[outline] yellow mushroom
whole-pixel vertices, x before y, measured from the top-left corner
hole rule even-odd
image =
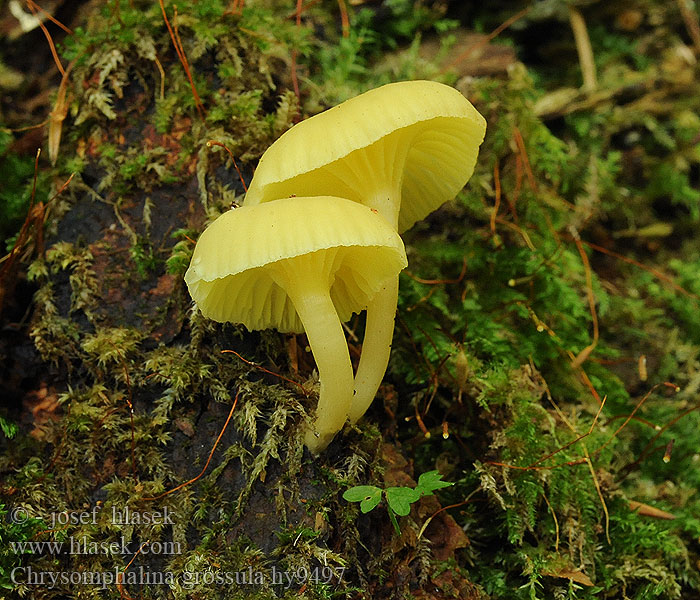
[[[346,340],[341,323],[365,308],[370,300],[388,279],[394,279],[407,264],[403,244],[398,234],[380,217],[365,207],[346,199],[322,196],[310,198],[289,198],[276,200],[257,206],[245,206],[222,214],[200,236],[185,278],[190,293],[203,315],[219,322],[241,323],[251,330],[274,328],[284,332],[306,333],[318,369],[321,386],[313,430],[307,433],[305,441],[311,451],[317,453],[323,450],[345,423],[352,402],[353,376]]]
[[[282,135],[262,156],[249,187],[244,204],[253,205],[288,196],[314,196],[326,194],[347,198],[377,210],[397,231],[404,231],[458,193],[471,176],[485,132],[486,121],[463,95],[451,87],[433,81],[410,81],[385,85],[358,96],[296,125]],[[349,417],[355,423],[370,405],[385,373],[389,358],[398,293],[398,276],[390,280],[369,304],[363,349],[355,380],[355,395]]]

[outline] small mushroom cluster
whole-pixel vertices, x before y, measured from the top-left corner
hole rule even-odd
[[[400,234],[448,200],[453,199],[471,177],[485,132],[485,120],[462,94],[448,86],[430,81],[407,81],[378,87],[293,126],[262,155],[241,208],[220,215],[201,235],[185,278],[192,297],[205,316],[220,322],[242,323],[250,330],[272,328],[285,332],[306,333],[317,365],[321,387],[314,423],[304,439],[307,446],[315,455],[323,450],[347,421],[359,421],[374,398],[388,365],[398,294],[398,274],[408,264]],[[362,353],[354,379],[342,322],[364,309],[368,309]]]

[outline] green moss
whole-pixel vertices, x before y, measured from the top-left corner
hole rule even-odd
[[[4,183],[0,192],[0,248],[9,251],[14,244],[16,236],[27,214],[32,196],[34,165],[34,157],[22,156],[11,150],[11,145],[15,138],[9,133],[0,127],[0,177]],[[47,181],[43,174],[39,174],[35,201],[46,201],[48,189]]]

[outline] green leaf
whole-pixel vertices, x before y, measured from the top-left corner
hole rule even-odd
[[[390,487],[385,490],[388,505],[395,513],[401,516],[405,516],[409,514],[411,504],[419,500],[421,496],[420,492],[414,489],[403,487]]]
[[[360,502],[360,509],[363,514],[369,512],[377,506],[381,500],[382,490],[375,486],[356,486],[347,490],[343,493],[343,497],[346,501],[353,502]]]
[[[421,495],[432,495],[433,491],[439,489],[454,485],[454,483],[442,481],[442,476],[437,469],[421,474],[419,477],[418,483],[415,489]]]

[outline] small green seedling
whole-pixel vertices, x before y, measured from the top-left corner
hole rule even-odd
[[[432,495],[435,490],[454,485],[453,483],[442,481],[442,476],[436,469],[420,475],[416,488],[400,487],[389,487],[384,490],[376,486],[366,485],[352,487],[344,492],[343,499],[349,502],[360,502],[360,510],[364,514],[374,509],[380,502],[384,493],[390,519],[397,533],[401,534],[395,515],[404,516],[409,514],[411,504],[418,501],[422,496]]]
[[[13,422],[7,420],[0,415],[0,430],[7,439],[12,439],[16,435],[19,430],[18,426]]]

